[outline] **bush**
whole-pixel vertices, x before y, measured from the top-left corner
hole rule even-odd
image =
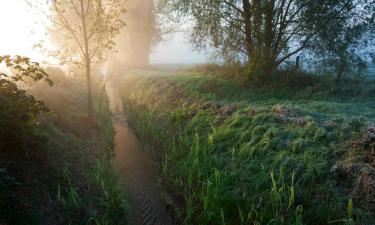
[[[16,83],[18,81],[22,81],[26,78],[36,81],[41,80],[46,80],[52,85],[52,81],[48,79],[48,75],[40,68],[38,63],[30,62],[30,59],[23,57],[17,56],[13,58],[9,56],[0,56],[0,63],[4,62],[6,66],[19,73],[12,76],[9,76],[3,73],[0,74],[0,150],[7,147],[11,144],[13,146],[23,146],[33,132],[33,128],[38,124],[36,118],[40,113],[48,111],[43,102],[28,94],[23,90],[19,89]]]
[[[315,77],[311,74],[302,71],[298,71],[294,69],[287,69],[277,70],[273,72],[268,74],[263,72],[252,73],[250,74],[248,67],[244,65],[240,64],[221,65],[215,64],[201,64],[203,65],[198,65],[190,69],[191,72],[208,75],[212,75],[230,77],[234,78],[240,81],[245,81],[251,85],[256,87],[263,86],[280,86],[287,87],[295,89],[300,89],[308,87],[313,86],[317,77]]]
[[[15,84],[6,80],[2,79],[0,81],[0,149],[5,147],[9,144],[20,143],[24,143],[31,133],[33,133],[33,129],[37,124],[36,118],[39,114],[39,113],[47,111],[47,109],[42,102],[30,95],[26,94],[26,92],[22,90],[19,90]]]
[[[289,87],[295,89],[300,89],[315,85],[314,84],[314,79],[313,75],[302,71],[298,71],[291,69],[287,69],[289,70],[278,70],[270,74],[260,73],[254,74],[251,76],[250,83],[255,86],[272,86]]]
[[[212,75],[224,76],[240,78],[244,76],[241,76],[247,73],[245,65],[239,64],[222,65],[216,64],[202,64],[200,65],[195,66],[191,69],[193,73],[198,73]]]

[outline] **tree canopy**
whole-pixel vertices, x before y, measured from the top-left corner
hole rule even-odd
[[[320,57],[325,56],[344,65],[344,62],[359,55],[352,51],[354,47],[365,42],[361,41],[364,37],[370,39],[373,34],[369,34],[369,28],[374,26],[375,0],[369,0],[247,0],[170,0],[165,3],[166,11],[176,13],[180,16],[192,17],[194,25],[191,37],[191,41],[197,49],[213,48],[218,49],[223,59],[227,61],[239,61],[248,63],[251,72],[261,71],[266,72],[271,72],[288,60],[303,52],[313,53]]]
[[[88,93],[88,114],[91,118],[93,112],[92,107],[91,80],[91,64],[103,62],[106,58],[106,53],[110,50],[114,48],[115,42],[115,37],[119,34],[121,29],[125,26],[122,16],[125,11],[125,0],[54,0],[46,4],[50,11],[44,13],[52,25],[48,32],[53,42],[57,47],[57,51],[48,51],[49,55],[58,59],[63,63],[72,63],[80,65],[85,68],[87,81]],[[30,2],[35,8],[40,8],[39,4]]]

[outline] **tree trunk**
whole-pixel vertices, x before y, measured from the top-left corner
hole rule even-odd
[[[276,1],[272,0],[265,4],[263,11],[264,9],[264,36],[262,41],[264,41],[264,47],[263,58],[265,66],[271,68],[264,68],[267,70],[273,70],[271,66],[275,63],[271,61],[273,60],[272,52],[272,45],[274,38],[275,40],[274,33],[274,29],[273,31],[274,22],[273,24],[275,2]]]
[[[297,56],[296,58],[295,65],[295,69],[297,72],[300,71],[300,56]]]
[[[336,76],[337,81],[341,81],[342,80],[342,76],[344,72],[345,68],[345,64],[343,63],[342,62],[337,72],[337,78]]]
[[[249,64],[251,60],[252,48],[252,30],[251,9],[251,5],[249,0],[243,0],[243,9],[244,13],[243,14],[245,26],[245,43],[247,54]]]
[[[252,5],[252,9],[251,10],[253,15],[252,28],[255,44],[253,48],[253,52],[251,54],[251,63],[250,61],[251,69],[251,73],[256,73],[263,72],[264,67],[262,47],[262,9],[261,0],[254,0]]]
[[[84,54],[86,70],[87,89],[88,107],[88,115],[90,119],[93,119],[93,111],[92,96],[91,77],[91,63],[89,45],[89,40],[87,32],[87,27],[85,13],[84,4],[83,0],[80,0],[81,10],[81,20],[83,33],[84,49]]]
[[[87,89],[88,107],[88,116],[91,118],[93,118],[93,112],[92,95],[91,78],[91,63],[89,59],[86,59],[86,71]]]

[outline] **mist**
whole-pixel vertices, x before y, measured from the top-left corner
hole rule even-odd
[[[375,225],[375,76],[375,65],[367,62],[375,57],[375,0],[317,0],[311,1],[279,0],[9,0],[0,2],[0,25],[3,33],[0,37],[0,225],[82,225],[236,225],[265,224],[280,225],[353,224]]]
[[[188,41],[187,33],[182,32],[178,32],[170,35],[156,46],[152,50],[150,57],[150,64],[181,64],[179,65],[187,64],[200,64],[207,63],[209,58],[209,52],[198,52],[193,49],[191,45]]]

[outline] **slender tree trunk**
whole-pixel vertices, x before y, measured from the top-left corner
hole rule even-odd
[[[91,63],[89,59],[86,59],[86,65],[87,87],[88,106],[88,116],[91,118],[93,118],[93,112],[92,95],[91,78]]]
[[[91,63],[89,45],[89,41],[87,31],[87,27],[85,15],[84,2],[83,0],[80,0],[81,8],[81,18],[83,34],[84,44],[84,52],[86,71],[87,88],[88,108],[88,115],[92,120],[93,118],[93,111],[92,96],[91,77]]]
[[[295,65],[295,69],[297,72],[300,71],[300,56],[297,56],[296,58]]]

